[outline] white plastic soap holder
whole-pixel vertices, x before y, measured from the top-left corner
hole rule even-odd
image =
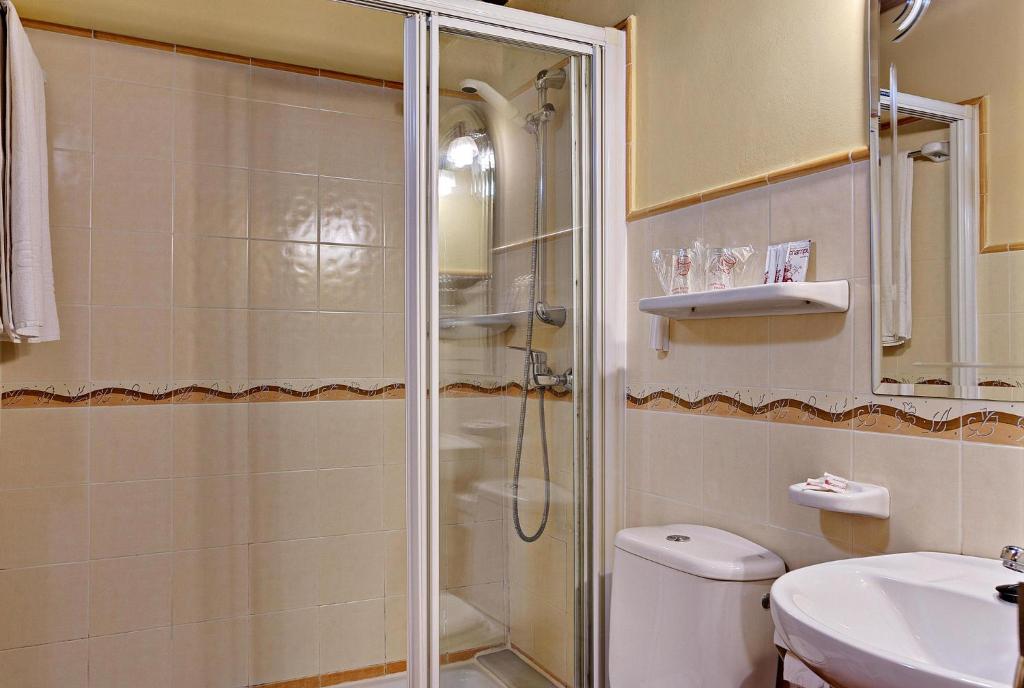
[[[804,483],[792,484],[788,489],[790,501],[798,505],[841,513],[848,513],[882,519],[888,519],[890,515],[890,496],[887,487],[872,484],[848,481],[848,490],[844,494],[804,489]]]

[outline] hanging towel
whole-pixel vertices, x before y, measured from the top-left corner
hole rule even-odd
[[[880,266],[879,274],[882,346],[895,346],[903,344],[910,340],[912,331],[911,270],[911,222],[913,194],[913,158],[902,153],[896,160],[899,167],[899,188],[893,193],[893,168],[890,155],[881,158],[880,249]],[[894,222],[892,208],[894,201],[899,212],[898,219]]]
[[[0,5],[2,12],[3,99],[2,104],[2,180],[0,184],[3,224],[3,240],[0,249],[0,311],[3,340],[29,343],[59,340],[59,331],[54,288],[49,218],[48,171],[44,83],[45,76],[12,2],[5,0]]]

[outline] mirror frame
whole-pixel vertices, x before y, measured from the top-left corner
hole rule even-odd
[[[869,153],[871,294],[871,389],[875,395],[886,396],[928,397],[958,399],[979,399],[999,401],[1024,401],[1024,388],[1012,386],[978,385],[958,384],[955,378],[948,384],[936,384],[884,382],[882,372],[882,351],[880,331],[880,287],[878,279],[881,222],[880,207],[881,176],[880,171],[881,143],[880,138],[881,130],[880,51],[881,45],[880,0],[869,0],[865,3],[866,51],[866,74]],[[977,213],[977,209],[972,207],[971,212]]]

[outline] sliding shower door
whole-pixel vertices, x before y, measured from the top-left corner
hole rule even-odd
[[[587,411],[583,403],[588,336],[581,311],[586,280],[587,184],[589,46],[554,39],[541,46],[536,35],[495,29],[495,36],[480,35],[481,24],[436,17],[428,35],[427,161],[432,179],[426,191],[425,236],[421,236],[425,363],[422,441],[426,462],[417,467],[426,499],[424,533],[431,543],[423,584],[426,599],[417,611],[431,639],[426,655],[432,686],[498,686],[496,676],[507,686],[582,686],[587,684],[588,574]]]

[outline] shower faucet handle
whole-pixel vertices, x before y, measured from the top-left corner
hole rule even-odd
[[[533,364],[545,365],[547,361],[547,352],[535,349],[527,349],[527,347],[514,345],[508,345],[507,348],[508,348],[530,353],[530,359]]]

